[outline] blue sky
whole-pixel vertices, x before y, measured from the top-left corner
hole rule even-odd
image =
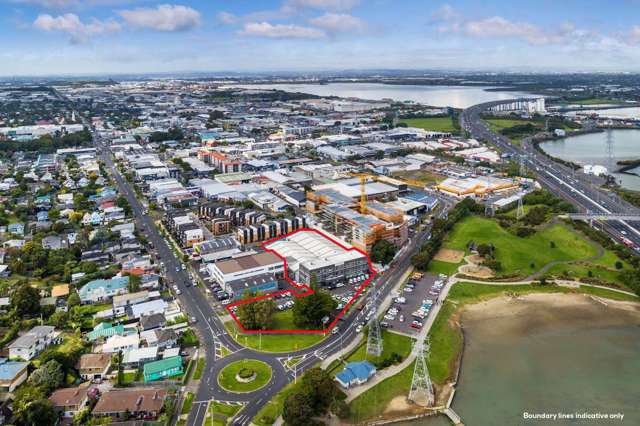
[[[385,68],[404,69],[458,69],[540,71],[544,70],[637,71],[640,65],[640,0],[599,1],[591,0],[482,1],[370,0],[200,0],[179,2],[146,0],[0,0],[0,75],[100,74],[189,71],[300,71]]]

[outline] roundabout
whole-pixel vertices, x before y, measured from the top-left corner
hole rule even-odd
[[[229,392],[238,393],[247,393],[256,391],[268,384],[272,376],[272,369],[267,363],[254,359],[244,359],[230,363],[220,370],[217,380],[220,387]]]

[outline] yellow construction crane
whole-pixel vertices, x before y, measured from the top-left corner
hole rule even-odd
[[[367,199],[366,192],[366,182],[368,177],[372,177],[375,181],[375,176],[367,173],[363,173],[351,172],[351,175],[359,178],[360,182],[360,204],[359,209],[361,214],[366,214],[366,203]]]

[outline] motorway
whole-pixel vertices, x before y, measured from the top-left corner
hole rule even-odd
[[[177,284],[182,294],[177,296],[182,307],[190,317],[195,317],[196,321],[192,326],[197,330],[201,343],[200,350],[204,350],[206,357],[205,369],[187,422],[188,426],[201,426],[205,418],[207,403],[213,399],[218,401],[241,402],[246,404],[233,421],[233,425],[248,425],[264,404],[271,400],[279,390],[294,380],[296,376],[319,363],[327,357],[343,349],[351,340],[356,338],[356,327],[367,311],[356,311],[339,322],[340,332],[334,335],[330,335],[314,346],[290,353],[266,353],[243,347],[231,337],[202,290],[196,286],[186,285],[191,279],[189,271],[182,269],[182,263],[160,232],[150,216],[144,214],[144,209],[131,184],[122,176],[114,163],[108,146],[94,132],[94,144],[100,153],[100,157],[117,185],[120,192],[128,201],[132,209],[138,228],[153,245],[157,258],[164,265],[165,277],[168,282]],[[227,392],[218,385],[217,378],[220,370],[230,363],[242,359],[258,359],[268,364],[272,369],[272,379],[265,387],[256,392],[240,394]],[[403,249],[402,253],[384,274],[376,276],[370,285],[376,288],[379,300],[383,300],[395,286],[410,266],[411,254],[417,251],[429,232],[428,228],[416,233]],[[294,371],[284,366],[283,362],[287,357],[302,358],[297,364]],[[223,358],[217,358],[218,345],[223,345],[232,352]],[[438,215],[444,215],[452,203],[446,202]]]
[[[522,146],[514,145],[509,138],[491,131],[488,126],[481,118],[482,112],[493,106],[514,102],[512,100],[485,103],[475,105],[464,110],[460,116],[461,127],[469,132],[471,136],[479,140],[489,142],[495,146],[504,154],[510,154],[516,162],[522,157],[526,167],[535,174],[539,183],[556,195],[576,206],[581,213],[606,215],[615,214],[638,215],[640,210],[624,200],[611,191],[605,191],[596,185],[592,176],[577,172],[566,166],[552,160],[535,149],[529,140],[522,140]],[[640,247],[640,221],[610,220],[602,223],[602,229],[618,242],[622,242],[625,238],[632,241],[636,247]]]

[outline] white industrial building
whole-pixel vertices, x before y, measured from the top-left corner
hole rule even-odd
[[[343,283],[349,279],[358,277],[363,278],[369,274],[369,265],[367,257],[357,250],[345,250],[319,233],[312,230],[305,230],[293,234],[268,244],[267,247],[287,259],[288,277],[301,284],[310,284],[311,276],[315,274],[318,284],[332,287],[339,283]],[[337,237],[329,235],[330,238],[337,240]],[[346,246],[350,248],[348,244],[340,243]]]

